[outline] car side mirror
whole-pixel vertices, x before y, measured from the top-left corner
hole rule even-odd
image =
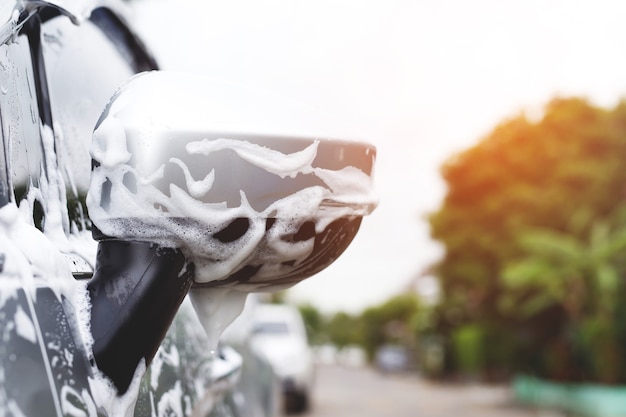
[[[285,288],[320,271],[329,265],[345,250],[359,229],[362,217],[373,210],[377,202],[371,188],[376,149],[372,145],[327,133],[329,123],[310,109],[263,92],[187,74],[154,71],[136,76],[118,91],[108,104],[94,131],[92,150],[92,177],[87,202],[95,236],[100,242],[96,272],[89,286],[92,302],[92,331],[94,335],[94,355],[99,367],[109,375],[115,373],[102,368],[119,368],[119,355],[130,347],[135,328],[145,329],[141,311],[168,305],[171,312],[162,319],[166,330],[189,286],[231,288],[242,291],[271,291]],[[142,356],[149,362],[160,341],[162,328],[147,347],[137,347],[131,362]],[[114,327],[124,328],[123,335],[115,337]],[[143,288],[147,294],[141,295],[134,288]],[[115,314],[122,309],[131,313]]]

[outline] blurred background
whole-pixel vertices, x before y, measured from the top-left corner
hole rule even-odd
[[[531,0],[344,0],[340,1],[254,0],[136,0],[128,4],[146,40],[164,69],[192,70],[230,81],[267,89],[315,106],[351,127],[355,136],[372,141],[378,148],[376,182],[381,205],[365,220],[356,239],[341,258],[325,271],[275,298],[300,307],[309,329],[309,339],[323,358],[373,364],[385,371],[409,369],[435,381],[475,381],[513,384],[520,399],[537,399],[534,389],[546,381],[562,384],[590,383],[616,387],[626,384],[626,106],[626,3],[618,0],[545,1]]]

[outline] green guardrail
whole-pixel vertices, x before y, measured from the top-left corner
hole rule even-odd
[[[513,396],[520,403],[531,406],[556,409],[579,416],[590,417],[626,417],[626,386],[618,386],[614,387],[592,384],[561,384],[525,376],[519,376],[513,380]]]

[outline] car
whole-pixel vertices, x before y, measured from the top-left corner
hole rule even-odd
[[[314,354],[308,342],[305,324],[299,311],[295,307],[284,304],[262,304],[257,309],[256,313],[252,319],[253,323],[252,347],[269,361],[281,382],[284,401],[283,409],[289,413],[301,413],[306,411],[311,403],[315,375]]]
[[[399,345],[388,344],[381,346],[376,350],[375,359],[375,363],[376,369],[385,374],[390,373],[396,373],[405,372],[411,369],[410,353],[406,347]]]
[[[6,0],[0,3],[0,294],[0,416],[273,416],[277,409],[269,399],[274,384],[272,368],[245,345],[221,341],[221,333],[240,312],[249,292],[283,289],[318,272],[339,256],[356,234],[362,218],[377,205],[369,190],[376,151],[372,145],[304,131],[293,123],[308,120],[301,111],[266,92],[207,80],[202,76],[161,71],[125,16],[125,3],[114,1]]]

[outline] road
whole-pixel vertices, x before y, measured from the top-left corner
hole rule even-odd
[[[363,368],[319,365],[312,407],[305,417],[456,417],[556,417],[561,416],[553,412],[532,410],[515,406],[511,401],[508,390],[503,386],[444,384],[427,381],[413,375],[395,376],[383,376],[368,368]]]

